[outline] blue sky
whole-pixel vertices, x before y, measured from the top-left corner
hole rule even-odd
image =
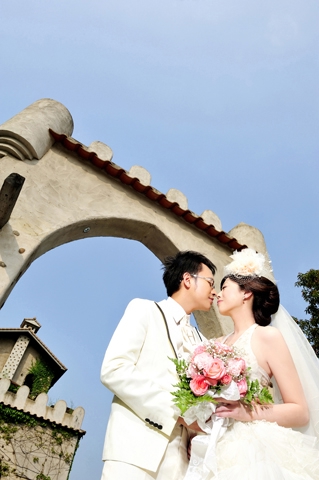
[[[153,186],[164,193],[175,187],[187,196],[190,209],[199,215],[209,208],[219,216],[226,232],[242,221],[255,226],[264,234],[284,305],[294,316],[305,317],[300,291],[294,285],[298,273],[318,267],[318,160],[319,94],[318,37],[319,3],[311,0],[244,1],[188,0],[123,0],[50,2],[13,0],[2,4],[0,30],[2,77],[0,93],[0,124],[36,100],[47,97],[60,101],[71,111],[75,125],[73,136],[86,146],[95,140],[103,141],[113,149],[115,163],[128,170],[133,165],[141,165],[151,173]],[[42,327],[38,335],[69,369],[50,393],[51,402],[61,399],[87,410],[83,427],[87,431],[76,457],[70,480],[98,479],[101,471],[101,452],[111,397],[99,381],[99,370],[107,343],[128,301],[135,296],[159,300],[164,297],[159,260],[140,243],[122,239],[98,238],[71,243],[49,252],[34,263],[21,279],[0,312],[0,327],[19,326],[23,318],[36,316]]]

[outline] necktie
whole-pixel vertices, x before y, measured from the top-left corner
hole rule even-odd
[[[190,324],[190,315],[186,315],[181,319],[180,323],[180,327],[182,339],[182,348],[183,346],[184,353],[192,353],[194,350],[198,342],[195,335],[195,330]]]

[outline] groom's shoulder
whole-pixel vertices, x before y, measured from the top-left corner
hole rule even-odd
[[[134,318],[138,318],[142,319],[143,318],[148,319],[152,317],[157,317],[159,310],[156,305],[157,302],[148,299],[134,298],[128,304],[126,308],[124,313],[124,317]],[[158,302],[160,306],[164,309],[162,302]],[[165,306],[165,300],[164,303]]]
[[[129,303],[127,307],[127,308],[132,309],[143,309],[148,310],[156,308],[156,304],[157,302],[160,306],[161,305],[165,304],[166,300],[165,300],[158,302],[153,301],[148,299],[134,298]]]

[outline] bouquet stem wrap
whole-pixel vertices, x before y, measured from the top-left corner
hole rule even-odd
[[[217,474],[216,446],[218,441],[223,435],[233,420],[228,418],[222,418],[215,415],[216,403],[204,402],[190,408],[184,413],[183,417],[188,426],[196,420],[200,428],[208,435],[198,435],[192,439],[191,456],[189,467],[186,476],[183,480],[206,480],[212,473]],[[232,381],[228,386],[223,388],[222,396],[226,400],[231,400],[235,401],[241,399],[237,385]],[[212,398],[218,396],[211,394]]]

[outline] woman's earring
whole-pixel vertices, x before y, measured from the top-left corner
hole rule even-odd
[[[243,297],[243,305],[245,302],[245,294]]]

